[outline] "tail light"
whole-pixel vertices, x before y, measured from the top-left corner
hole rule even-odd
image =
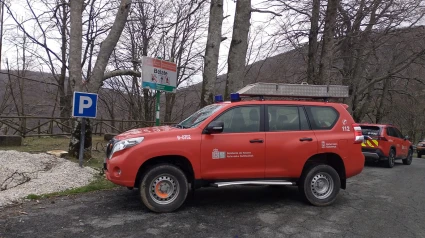
[[[355,144],[359,144],[364,142],[364,137],[362,133],[361,127],[357,124],[353,124],[354,134],[354,142]]]

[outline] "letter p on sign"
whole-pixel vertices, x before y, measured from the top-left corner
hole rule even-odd
[[[91,98],[87,96],[80,96],[80,99],[79,112],[77,113],[82,114],[84,113],[84,109],[88,109],[92,106],[93,102]]]
[[[75,92],[74,91],[72,116],[75,117],[96,118],[97,112],[97,102],[98,96],[97,94],[81,92]]]

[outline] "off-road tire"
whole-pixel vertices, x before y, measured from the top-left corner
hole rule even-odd
[[[306,168],[302,175],[298,186],[300,194],[304,200],[312,205],[317,206],[327,206],[333,203],[336,199],[340,189],[341,185],[340,177],[336,170],[332,167],[328,165],[324,164],[318,164]],[[318,178],[322,178],[320,177],[323,176],[332,181],[332,191],[330,188],[328,191],[329,195],[327,197],[323,197],[323,199],[316,197],[313,191],[314,187],[315,181],[318,182]]]
[[[395,163],[395,158],[396,154],[394,149],[390,149],[389,155],[388,156],[388,160],[386,162],[386,167],[389,168],[393,168]]]
[[[413,159],[413,151],[410,147],[409,150],[408,154],[406,158],[402,160],[404,165],[410,165],[412,163]]]
[[[161,213],[165,213],[172,212],[180,208],[186,199],[188,192],[188,183],[187,179],[185,175],[181,169],[173,165],[169,164],[161,164],[156,166],[149,169],[145,174],[142,179],[140,183],[140,191],[141,199],[144,205],[150,210],[154,212]],[[163,176],[172,178],[176,185],[178,189],[178,193],[173,201],[168,204],[161,204],[155,201],[152,197],[151,193],[156,194],[151,190],[157,188],[151,187],[152,183],[158,178]]]

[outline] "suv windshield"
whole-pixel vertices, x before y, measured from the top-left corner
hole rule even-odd
[[[189,128],[197,126],[200,123],[208,118],[217,111],[223,107],[223,105],[217,104],[213,104],[206,106],[196,112],[175,126],[183,128]]]

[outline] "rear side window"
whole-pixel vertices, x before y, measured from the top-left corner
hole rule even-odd
[[[332,107],[322,106],[305,106],[306,110],[313,130],[329,130],[333,128],[337,121],[339,117],[339,113]]]
[[[369,136],[380,136],[381,131],[380,127],[376,126],[361,126],[362,131],[362,135]]]
[[[401,138],[403,138],[403,136],[401,132],[396,128],[392,127],[387,128],[390,129],[392,134],[391,136]]]
[[[392,127],[388,127],[386,128],[387,132],[387,135],[393,137],[398,137],[395,131]]]
[[[268,116],[268,120],[269,124],[268,125],[269,131],[293,131],[306,130],[310,130],[306,115],[302,107],[281,105],[271,105],[267,107]]]

